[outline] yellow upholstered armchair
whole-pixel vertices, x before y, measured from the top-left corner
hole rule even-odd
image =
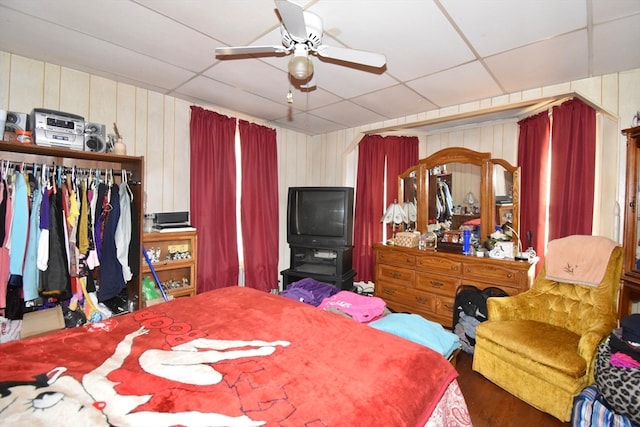
[[[594,383],[594,362],[597,346],[617,325],[616,303],[623,258],[622,248],[607,238],[595,236],[572,236],[550,242],[545,263],[530,289],[518,295],[488,300],[488,320],[477,326],[473,369],[512,394],[542,411],[546,412],[565,422],[569,421],[574,398],[586,386]]]

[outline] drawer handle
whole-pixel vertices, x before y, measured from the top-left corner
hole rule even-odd
[[[512,273],[510,272],[508,273],[507,274],[507,278],[511,279],[512,277]]]
[[[451,265],[450,268],[452,270],[457,270],[457,267],[455,265]]]
[[[396,279],[401,278],[401,274],[397,272],[391,272],[390,275],[391,277]]]
[[[427,299],[425,297],[417,296],[415,298],[417,302],[421,304],[425,304],[427,301]]]
[[[453,312],[453,305],[451,304],[444,304],[444,307],[449,311]]]
[[[471,272],[471,268],[469,267],[467,267],[466,270],[467,272]]]
[[[445,285],[443,283],[438,281],[432,280],[430,282],[432,287],[437,288],[441,288]]]
[[[390,295],[394,295],[395,291],[391,289],[388,288],[384,288],[384,293]]]

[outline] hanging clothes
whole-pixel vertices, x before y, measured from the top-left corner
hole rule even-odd
[[[2,181],[2,200],[0,203],[0,215],[2,218],[2,226],[0,232],[2,236],[0,251],[0,308],[5,311],[7,304],[7,291],[9,272],[9,253],[8,242],[10,229],[12,208],[11,205],[11,198],[5,173],[3,174]]]
[[[40,227],[40,221],[42,197],[42,193],[41,182],[34,176],[30,174],[30,178],[34,178],[34,191],[32,192],[31,211],[29,221],[29,230],[25,262],[23,270],[23,294],[24,301],[30,301],[38,298],[39,269],[37,267],[37,250],[41,232]]]
[[[445,180],[440,180],[438,183],[438,190],[436,194],[437,201],[436,199],[438,214],[438,222],[444,222],[451,219],[453,214],[453,202],[450,190]]]
[[[71,297],[70,275],[69,275],[65,233],[66,229],[64,222],[64,216],[62,196],[61,192],[55,185],[49,196],[49,243],[48,248],[49,258],[47,268],[40,276],[40,294],[47,297],[51,296],[63,301]]]
[[[127,183],[126,171],[122,172],[122,180],[119,188],[120,204],[120,215],[115,232],[115,242],[117,250],[117,258],[122,267],[122,276],[127,283],[133,276],[130,268],[128,259],[131,236],[131,225],[132,221],[131,212],[131,206],[133,199],[133,194]]]
[[[104,302],[118,295],[124,288],[126,284],[122,272],[122,266],[118,260],[115,238],[115,232],[120,216],[120,199],[118,186],[112,185],[106,190],[105,197],[109,202],[103,206],[101,218],[102,240],[100,263],[98,298],[98,302]]]
[[[13,213],[10,233],[9,274],[6,307],[6,318],[13,320],[17,320],[22,319],[24,302],[23,297],[23,271],[27,242],[29,218],[29,193],[27,179],[25,175],[20,172],[15,172],[13,179],[15,185],[13,195]]]

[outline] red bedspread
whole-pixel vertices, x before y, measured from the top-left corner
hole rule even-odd
[[[448,384],[458,375],[453,367],[440,355],[424,347],[332,313],[278,296],[246,288],[231,287],[165,303],[99,323],[25,340],[0,345],[0,425],[73,425],[160,426],[167,425],[248,426],[259,425],[288,426],[423,426]]]

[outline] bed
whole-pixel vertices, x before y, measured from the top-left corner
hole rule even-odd
[[[457,372],[445,358],[428,348],[341,316],[284,297],[247,288],[229,287],[186,298],[182,298],[96,323],[0,345],[0,424],[37,426],[64,425],[165,426],[375,426],[471,425],[466,405],[456,381]]]

